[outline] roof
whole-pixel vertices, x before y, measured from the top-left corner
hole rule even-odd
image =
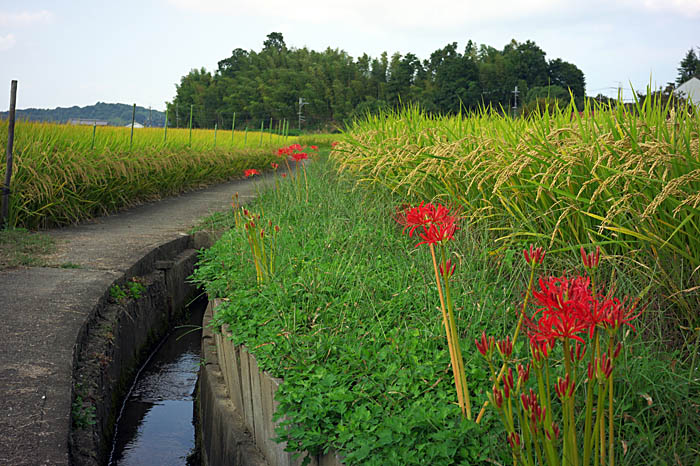
[[[674,92],[678,95],[683,97],[689,100],[696,105],[700,105],[700,79],[694,77],[679,86]]]

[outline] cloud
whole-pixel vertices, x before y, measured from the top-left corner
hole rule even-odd
[[[26,26],[36,24],[50,24],[53,20],[53,14],[47,10],[41,10],[39,11],[25,11],[14,13],[0,11],[0,26]]]
[[[253,14],[262,18],[297,22],[304,25],[340,22],[347,24],[354,24],[361,29],[368,25],[386,28],[387,22],[400,29],[420,29],[440,27],[450,28],[461,25],[506,20],[521,19],[558,10],[566,3],[558,0],[533,0],[526,2],[519,0],[502,0],[486,2],[479,0],[454,0],[410,1],[385,0],[379,2],[375,0],[358,0],[350,2],[334,2],[326,0],[309,0],[301,2],[291,2],[284,0],[233,2],[229,0],[168,0],[171,4],[183,10],[207,13],[227,14],[238,17],[242,14]]]
[[[0,51],[3,51],[11,49],[16,43],[16,39],[14,35],[13,34],[9,34],[5,36],[0,36]]]

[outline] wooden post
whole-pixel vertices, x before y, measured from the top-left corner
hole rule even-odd
[[[245,129],[244,138],[244,147],[245,147],[247,143],[247,138],[248,128],[246,125]]]
[[[5,182],[2,191],[2,214],[0,217],[0,228],[8,228],[9,218],[10,185],[12,174],[13,148],[16,104],[17,80],[11,80],[11,90],[8,127],[8,138],[6,154],[6,171]]]
[[[234,111],[233,116],[231,130],[232,131],[231,144],[234,145],[234,141],[235,125],[235,120],[236,114]]]
[[[131,129],[130,144],[130,151],[131,151],[133,143],[134,126],[135,120],[135,111],[136,105],[135,103],[133,104],[132,115]]]
[[[218,127],[218,123],[219,122],[215,123],[214,134],[214,147],[216,147],[217,131]]]
[[[192,121],[193,109],[193,105],[192,103],[190,109],[189,128],[189,145],[191,148],[192,134]]]
[[[264,125],[264,118],[261,122],[260,135],[259,146],[262,146],[263,137]]]
[[[96,120],[94,120],[93,130],[92,139],[91,150],[94,150],[95,141],[96,131]]]
[[[273,119],[271,116],[270,121],[270,123],[268,128],[269,134],[269,142],[271,145],[272,141],[273,125]]]
[[[164,134],[164,143],[168,142],[167,141],[167,137],[168,119],[168,108],[166,107],[165,117]]]

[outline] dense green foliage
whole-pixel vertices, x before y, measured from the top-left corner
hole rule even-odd
[[[355,180],[336,173],[335,168],[320,161],[309,166],[310,202],[298,204],[291,184],[283,181],[277,191],[264,191],[249,209],[264,213],[262,223],[280,225],[277,276],[259,287],[242,226],[227,232],[215,246],[204,253],[195,277],[211,296],[225,299],[215,317],[214,326],[228,325],[236,344],[246,344],[264,370],[285,379],[276,397],[280,404],[277,414],[287,419],[280,434],[292,449],[316,453],[336,447],[346,464],[404,465],[507,464],[510,458],[502,427],[489,410],[481,424],[461,420],[450,375],[449,360],[427,249],[413,247],[417,240],[406,237],[391,215],[405,199],[392,197],[383,189],[356,187]],[[700,433],[700,390],[676,352],[669,352],[664,345],[667,336],[657,332],[655,311],[648,310],[638,325],[638,333],[628,332],[625,345],[630,350],[617,367],[615,428],[621,442],[617,447],[618,464],[650,464],[676,457],[681,464],[690,464],[698,453],[695,440]],[[474,348],[473,338],[484,330],[497,337],[513,330],[514,314],[526,285],[524,261],[518,248],[495,248],[486,230],[464,223],[451,244],[457,266],[453,282],[458,327],[474,406],[481,406],[490,387],[485,366]],[[561,262],[553,269],[547,259],[543,276],[581,268],[576,261]],[[621,273],[617,280],[619,294],[635,295],[640,290]],[[219,216],[218,223],[233,226],[233,216]],[[606,262],[605,275],[613,269],[613,262]]]
[[[296,125],[299,97],[306,102],[302,110],[306,120],[304,127],[334,126],[340,124],[352,117],[411,102],[420,104],[426,111],[437,113],[456,113],[463,109],[472,110],[484,105],[507,109],[513,107],[513,90],[518,86],[520,106],[535,88],[537,95],[560,96],[562,89],[568,102],[570,92],[580,101],[584,98],[584,74],[574,65],[560,59],[547,60],[545,52],[532,41],[520,43],[513,40],[501,50],[469,41],[463,51],[458,50],[456,41],[433,52],[428,59],[422,60],[412,53],[388,55],[385,51],[380,57],[373,58],[365,54],[355,60],[342,50],[328,48],[322,52],[287,47],[280,33],[270,33],[260,52],[235,49],[230,57],[221,60],[213,73],[203,69],[194,69],[180,80],[174,100],[168,104],[170,115],[188,113],[192,105],[194,109],[193,119],[195,127],[229,127],[236,112],[236,127],[259,127],[271,117],[276,121],[287,119]]]
[[[89,119],[106,121],[111,125],[118,126],[131,125],[133,109],[132,105],[97,102],[93,105],[82,107],[75,106],[71,107],[60,107],[53,109],[42,109],[32,108],[16,110],[16,118],[20,120],[39,121],[65,123],[71,119]],[[135,121],[145,126],[154,127],[164,127],[166,113],[138,106],[136,106]],[[0,112],[0,119],[8,118],[8,112]]]
[[[685,56],[681,61],[678,70],[678,76],[675,84],[680,85],[694,77],[700,78],[700,59],[693,48],[688,50]]]

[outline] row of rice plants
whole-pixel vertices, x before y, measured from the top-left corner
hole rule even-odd
[[[82,151],[91,150],[102,151],[151,150],[156,147],[161,148],[178,149],[187,147],[196,150],[208,150],[214,147],[231,148],[278,147],[288,138],[275,132],[215,130],[207,129],[167,128],[134,128],[133,136],[131,127],[71,125],[42,122],[20,121],[16,123],[15,150],[34,150],[38,147],[59,150],[71,149]],[[8,120],[0,120],[0,143],[6,144]]]
[[[608,257],[621,257],[638,272],[659,282],[691,323],[696,325],[700,278],[700,112],[690,106],[679,112],[648,98],[631,109],[621,105],[586,107],[580,114],[573,105],[547,113],[516,119],[488,110],[469,116],[438,117],[427,115],[414,107],[369,117],[355,122],[333,153],[343,169],[357,174],[363,181],[383,185],[412,201],[435,199],[459,205],[470,220],[485,223],[495,233],[497,244],[536,242],[556,253],[598,244]]]
[[[72,223],[136,204],[216,182],[238,177],[246,168],[268,166],[273,158],[271,144],[278,144],[282,136],[258,133],[235,133],[231,145],[231,132],[218,131],[216,147],[212,130],[192,130],[192,144],[188,130],[168,130],[168,141],[164,142],[164,129],[144,128],[135,130],[133,145],[130,150],[130,128],[101,127],[96,129],[103,134],[92,148],[92,127],[59,125],[43,123],[18,122],[15,133],[14,156],[9,225],[14,227],[41,228]],[[7,141],[7,121],[0,121],[0,145],[4,147]],[[3,164],[0,174],[4,180],[6,166]],[[243,144],[247,137],[248,145]]]

